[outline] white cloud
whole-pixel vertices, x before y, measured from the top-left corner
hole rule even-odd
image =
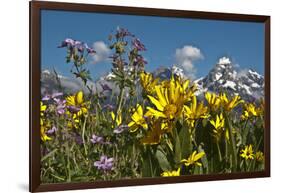
[[[93,43],[93,48],[96,52],[96,53],[92,55],[92,59],[94,64],[104,61],[108,60],[108,58],[110,54],[110,50],[106,44],[102,41],[98,41]]]
[[[194,67],[194,62],[198,60],[203,59],[204,57],[200,49],[196,47],[189,45],[185,45],[185,46],[181,48],[177,48],[176,51],[175,55],[176,63],[181,67],[182,67],[186,75],[190,78],[195,78],[196,70],[195,65]]]

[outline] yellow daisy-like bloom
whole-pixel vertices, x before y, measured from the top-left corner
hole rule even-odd
[[[218,142],[220,138],[222,133],[223,133],[224,130],[225,120],[221,112],[220,116],[216,115],[216,120],[210,120],[210,123],[213,125],[214,129],[212,130],[213,134],[213,135]]]
[[[120,112],[117,116],[117,119],[114,112],[111,112],[111,117],[114,123],[114,121],[116,121],[116,125],[117,127],[121,125],[122,123],[122,116]],[[114,127],[114,124],[111,126]]]
[[[232,110],[234,108],[239,104],[245,102],[242,100],[241,99],[239,95],[235,95],[231,100],[227,98],[226,94],[224,92],[221,96],[220,94],[220,98],[223,108],[224,106],[225,111],[229,111],[228,112]]]
[[[142,138],[140,142],[145,145],[152,145],[159,144],[161,140],[162,136],[163,132],[164,134],[163,123],[162,125],[161,120],[156,120],[152,122],[151,127],[147,134],[144,138]]]
[[[180,176],[180,168],[176,169],[178,170],[168,171],[166,171],[161,174],[162,177],[167,177],[176,176]]]
[[[40,129],[41,140],[44,142],[50,140],[52,140],[52,138],[51,138],[45,133],[47,129],[43,126],[41,126]]]
[[[192,104],[191,102],[190,107],[186,105],[184,105],[184,113],[186,120],[190,123],[193,128],[194,126],[195,120],[199,119],[200,118],[207,118],[209,116],[208,113],[208,108],[204,106],[203,102],[197,104],[197,100],[196,96],[193,96],[192,99]]]
[[[219,96],[218,96],[214,93],[206,92],[205,95],[205,99],[206,99],[211,110],[215,111],[220,107],[221,101]]]
[[[255,117],[259,115],[258,112],[258,110],[254,104],[250,103],[244,105],[244,110],[242,115],[241,116],[241,117],[243,120],[248,119],[252,117]]]
[[[152,94],[154,92],[154,88],[157,84],[159,79],[158,78],[154,79],[152,74],[151,73],[141,72],[140,75],[140,82],[142,87],[147,93]]]
[[[156,109],[150,108],[152,107],[147,107],[148,111],[150,111],[150,115],[157,117],[160,117],[171,120],[175,118],[180,116],[183,108],[183,106],[185,99],[183,88],[178,82],[171,80],[168,87],[164,87],[160,85],[155,86],[156,96],[157,97],[155,97],[148,95],[148,97],[153,104],[155,105]]]
[[[264,160],[264,156],[263,152],[259,151],[257,151],[255,155],[255,159],[259,162],[263,162]]]
[[[88,107],[87,109],[88,103],[89,102],[85,102],[84,99],[84,93],[81,91],[78,92],[74,95],[66,97],[66,104],[67,106],[71,106],[79,108],[80,110],[76,113],[78,117],[79,116],[84,115],[88,113]]]
[[[149,128],[148,127],[148,126],[144,117],[143,110],[142,106],[138,104],[137,105],[136,109],[135,111],[131,117],[132,120],[128,125],[131,132],[135,132],[139,127],[141,127],[145,129]]]
[[[250,159],[254,159],[254,154],[252,145],[251,144],[246,146],[245,147],[245,148],[241,150],[241,152],[240,156],[245,159],[247,160]]]
[[[187,158],[189,159],[185,159],[181,160],[181,163],[185,163],[183,164],[188,167],[188,166],[195,165],[199,166],[201,167],[202,165],[203,164],[198,161],[205,155],[205,152],[201,152],[197,153],[197,151],[195,151]]]
[[[44,112],[46,111],[47,107],[47,106],[42,103],[44,102],[40,102],[40,132],[41,140],[44,142],[52,139],[46,134],[46,132],[47,128],[51,126],[47,123],[49,122],[44,121]]]

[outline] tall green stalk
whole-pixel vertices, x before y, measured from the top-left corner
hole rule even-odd
[[[226,124],[229,130],[230,143],[232,158],[232,163],[233,171],[237,171],[237,152],[235,140],[233,133],[232,126],[228,117],[230,116],[226,114],[225,115],[224,117],[226,118]]]

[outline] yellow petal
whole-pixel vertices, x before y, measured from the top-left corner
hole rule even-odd
[[[84,92],[81,91],[77,92],[76,97],[76,101],[78,105],[82,104],[84,100],[83,99],[83,93]]]
[[[159,103],[160,102],[162,106],[166,106],[167,104],[167,102],[164,95],[163,94],[161,90],[161,87],[160,86],[156,86],[155,89],[157,95],[159,99]]]
[[[162,112],[156,110],[150,107],[147,107],[147,110],[150,111],[151,115],[158,117],[161,117],[166,118],[165,114]]]
[[[66,101],[67,105],[71,106],[75,106],[76,105],[75,101],[75,97],[73,96],[68,96],[67,98],[66,96]]]
[[[196,161],[202,158],[205,154],[205,152],[200,152],[194,156],[194,161]]]
[[[138,115],[143,116],[143,110],[141,105],[137,104],[137,111]]]
[[[153,97],[148,95],[148,97],[152,103],[156,106],[158,110],[163,111],[164,109],[164,108],[160,102],[156,99]]]
[[[131,126],[135,125],[135,123],[136,122],[132,121],[128,124],[128,127],[133,127]]]

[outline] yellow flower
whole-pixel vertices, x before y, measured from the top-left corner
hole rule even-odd
[[[135,111],[131,117],[132,121],[128,124],[129,127],[131,132],[135,132],[139,127],[141,127],[145,129],[149,128],[148,127],[148,126],[144,117],[143,110],[141,105],[137,104],[136,110]]]
[[[220,98],[222,105],[226,111],[230,111],[234,108],[239,104],[244,102],[243,99],[242,101],[239,95],[235,95],[231,100],[227,98],[226,94],[224,92],[221,96],[220,94]]]
[[[162,177],[179,176],[180,176],[180,168],[176,169],[178,170],[168,171],[166,171],[161,174]]]
[[[191,102],[190,107],[186,105],[184,105],[184,114],[187,120],[191,125],[193,127],[194,127],[194,123],[196,119],[203,118],[207,118],[209,116],[208,113],[208,108],[204,106],[203,102],[199,103],[199,105],[197,104],[197,100],[196,96],[193,96],[192,99],[192,104]]]
[[[244,120],[252,117],[258,116],[258,110],[255,106],[254,104],[250,103],[244,105],[244,110],[242,116],[241,114],[241,118]]]
[[[197,151],[195,151],[187,158],[189,159],[185,159],[181,160],[181,163],[184,163],[185,166],[195,165],[199,166],[203,166],[201,165],[203,164],[198,161],[205,155],[205,152],[201,152],[197,153]]]
[[[47,106],[42,103],[44,102],[40,101],[40,115],[43,116],[45,111],[46,111]]]
[[[151,73],[141,72],[140,75],[140,82],[142,87],[147,93],[152,94],[154,92],[154,88],[157,84],[158,82],[158,78],[154,79],[152,74]]]
[[[263,162],[264,160],[264,156],[263,152],[259,151],[257,151],[255,155],[256,160],[259,162]]]
[[[82,91],[77,92],[75,95],[74,95],[66,97],[66,105],[69,106],[75,107],[79,108],[79,111],[76,113],[78,117],[79,116],[84,115],[88,113],[88,108],[87,110],[88,103],[84,101],[84,95]]]
[[[247,160],[250,159],[254,159],[254,154],[253,149],[251,144],[246,146],[245,147],[245,148],[241,150],[241,152],[240,156],[245,159]]]
[[[213,135],[217,141],[220,139],[221,135],[224,130],[225,120],[221,112],[220,116],[216,115],[216,120],[210,120],[210,122],[213,126],[215,128],[211,131],[213,131]]]
[[[207,101],[209,105],[210,109],[214,110],[215,112],[220,106],[221,101],[219,96],[218,96],[214,93],[206,92],[205,94],[205,98]]]
[[[47,127],[50,127],[50,124],[44,120],[44,112],[45,112],[47,108],[46,104],[45,106],[41,100],[40,103],[40,132],[41,140],[44,142],[52,139],[45,133],[47,129]]]
[[[179,82],[175,81],[172,79],[169,83],[169,87],[164,87],[163,85],[159,85],[155,86],[156,96],[157,97],[155,97],[148,95],[148,97],[153,104],[155,105],[156,109],[150,108],[152,107],[147,107],[147,108],[150,113],[149,114],[156,117],[160,117],[171,120],[181,115],[185,98],[183,88],[179,83]]]
[[[151,126],[151,130],[149,130],[146,136],[142,139],[141,140],[140,142],[144,144],[145,145],[150,144],[148,145],[152,145],[159,144],[161,140],[162,135],[164,132],[163,127],[163,123],[162,125],[161,120],[156,120],[152,122]]]
[[[116,126],[120,126],[122,123],[122,116],[120,112],[117,116],[117,119],[114,112],[111,112],[111,116],[113,121],[116,121]],[[113,125],[112,127],[114,127]]]
[[[49,137],[45,132],[46,132],[46,128],[43,126],[41,126],[40,129],[41,140],[44,142],[53,139]]]
[[[81,116],[80,116],[81,114],[78,115],[77,113],[71,113],[68,109],[65,114],[67,115],[67,124],[66,122],[67,128],[74,129],[72,128],[78,129],[79,127],[79,125],[81,121]]]

